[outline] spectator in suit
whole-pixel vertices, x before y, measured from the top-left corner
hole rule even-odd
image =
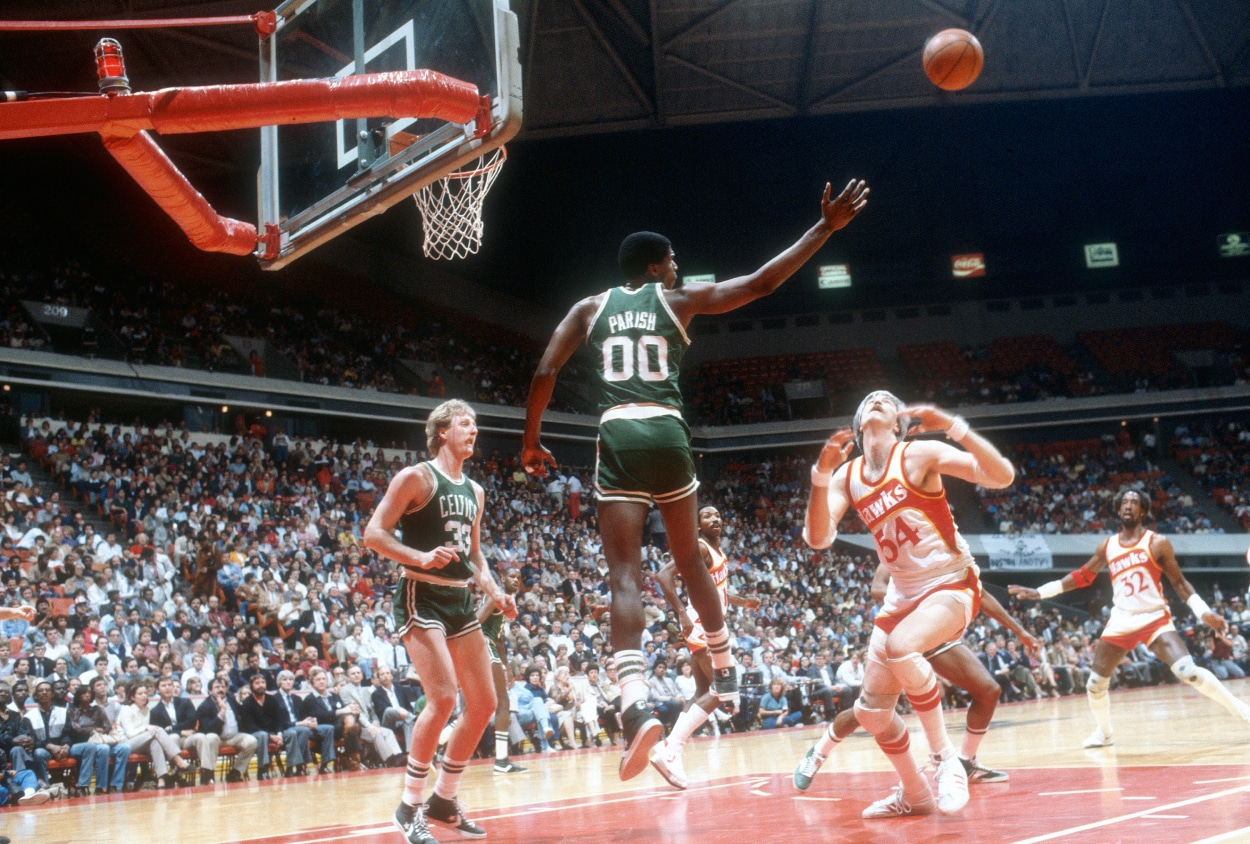
[[[34,644],[32,648],[32,654],[29,658],[30,662],[30,673],[31,677],[37,680],[42,679],[50,675],[53,671],[55,664],[53,660],[49,659],[46,655],[46,644],[42,641]]]
[[[315,722],[310,727],[315,734],[319,749],[319,760],[318,773],[324,774],[329,772],[329,765],[334,764],[338,770],[336,759],[336,740],[344,737],[343,721],[339,716],[347,712],[338,694],[329,691],[329,675],[322,667],[312,666],[308,672],[313,691],[304,697],[300,705],[301,718],[306,722]]]
[[[283,743],[286,753],[286,776],[305,776],[311,757],[309,746],[316,723],[314,718],[302,716],[300,699],[293,692],[295,676],[291,670],[282,670],[278,675],[278,689],[276,697],[280,704]]]
[[[35,706],[25,711],[22,731],[32,738],[30,751],[16,743],[10,753],[14,769],[20,771],[28,767],[33,770],[40,788],[46,788],[48,783],[47,763],[52,759],[62,760],[68,757],[71,746],[65,736],[66,710],[64,704],[55,704],[53,684],[47,681],[39,681],[35,687],[33,695]]]
[[[378,684],[370,697],[374,712],[378,714],[381,726],[387,730],[402,725],[405,749],[410,745],[411,735],[417,716],[415,710],[416,697],[409,686],[393,683],[393,674],[390,668],[382,665],[377,672]]]
[[[249,765],[258,748],[258,739],[243,728],[240,703],[228,695],[228,684],[224,679],[216,678],[209,684],[209,694],[196,710],[197,725],[200,732],[218,737],[217,751],[211,743],[201,758],[201,765],[215,771],[219,747],[229,747],[236,750],[233,768],[227,773],[227,783],[241,782],[246,779]]]
[[[122,708],[118,716],[116,730],[134,753],[146,753],[152,759],[152,769],[158,779],[159,787],[163,789],[173,788],[179,783],[176,775],[169,775],[169,761],[173,762],[177,771],[187,771],[191,764],[179,755],[180,749],[175,739],[162,727],[152,723],[151,718],[152,707],[149,703],[149,691],[146,683],[137,683],[130,693],[131,702]]]
[[[358,721],[361,739],[371,745],[385,765],[389,767],[397,767],[405,764],[406,756],[400,749],[392,730],[381,728],[376,715],[372,708],[371,689],[362,687],[363,673],[360,665],[351,665],[346,672],[347,682],[339,690],[340,697],[345,704],[355,704],[359,711],[351,713]]]
[[[21,771],[28,767],[26,760],[32,760],[34,752],[34,737],[23,717],[23,714],[11,706],[13,702],[12,690],[6,684],[0,683],[0,749],[10,754],[15,770]],[[19,766],[13,757],[20,757],[24,762]]]
[[[175,695],[176,685],[172,678],[160,678],[157,687],[159,700],[152,705],[150,720],[153,725],[163,728],[182,750],[189,750],[196,756],[200,766],[199,785],[213,784],[216,758],[219,750],[220,735],[197,731],[198,718],[195,707],[190,700]],[[215,764],[209,768],[207,760],[212,760]]]
[[[653,668],[653,674],[648,680],[648,689],[647,702],[666,729],[670,730],[681,712],[683,700],[681,693],[674,680],[667,676],[667,663],[663,660],[657,660]]]
[[[1002,689],[1003,699],[1010,702],[1018,698],[1011,678],[1012,664],[1008,655],[999,651],[996,643],[992,641],[987,643],[983,652],[978,655],[981,661]]]

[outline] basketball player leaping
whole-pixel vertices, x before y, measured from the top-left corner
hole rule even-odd
[[[626,283],[576,303],[556,329],[532,379],[521,458],[528,473],[541,477],[556,461],[540,442],[542,416],[550,400],[558,372],[583,340],[602,363],[598,367],[603,397],[595,481],[604,554],[610,570],[612,643],[621,693],[621,715],[627,746],[619,769],[622,780],[635,776],[647,766],[648,754],[664,729],[646,705],[646,662],[642,652],[641,549],[643,526],[651,501],[655,500],[664,521],[671,553],[704,626],[713,669],[713,688],[720,700],[737,700],[737,681],[717,590],[701,559],[697,541],[696,476],[678,383],[680,361],[689,345],[686,327],[695,315],[727,312],[773,292],[817,251],[833,232],[847,225],[866,204],[868,191],[863,181],[853,181],[834,199],[827,184],[821,202],[821,219],[795,243],[752,274],[722,282],[678,286],[677,267],[669,239],[649,231],[632,234],[622,242],[617,259]]]
[[[960,640],[946,643],[926,653],[925,657],[938,675],[954,685],[967,691],[971,697],[966,719],[966,730],[958,756],[970,783],[1006,782],[1009,778],[1008,773],[983,766],[977,760],[979,747],[987,732],[1003,689],[969,647]],[[806,790],[823,763],[841,741],[854,732],[859,725],[855,710],[851,708],[839,713],[797,767],[793,777],[796,788]],[[1037,651],[1042,643],[1013,618],[988,591],[981,590],[981,611],[1015,633],[1027,649]],[[873,599],[879,603],[884,601],[890,574],[883,565],[879,565],[872,580],[871,591]]]
[[[675,582],[676,566],[670,561],[657,572],[656,578],[669,605],[678,615],[691,658],[696,684],[696,694],[691,703],[679,716],[666,740],[659,743],[651,760],[652,766],[674,787],[685,790],[687,782],[682,755],[685,742],[703,725],[719,705],[719,699],[711,691],[713,671],[706,641],[706,633],[695,609],[679,600]],[[722,523],[719,511],[713,505],[699,509],[699,549],[703,562],[716,585],[723,612],[731,604],[752,609],[760,607],[760,599],[753,597],[742,597],[729,590],[727,557],[719,548]]]
[[[1067,591],[1088,586],[1104,568],[1109,571],[1113,589],[1113,605],[1108,623],[1095,646],[1094,663],[1085,689],[1097,728],[1082,744],[1089,749],[1113,744],[1108,691],[1111,675],[1127,652],[1142,642],[1183,681],[1218,703],[1243,722],[1250,723],[1250,706],[1232,695],[1209,670],[1196,665],[1172,622],[1170,611],[1162,592],[1161,575],[1166,575],[1180,598],[1186,602],[1196,618],[1219,634],[1226,629],[1226,621],[1211,610],[1181,573],[1170,540],[1144,527],[1144,522],[1152,517],[1149,498],[1136,490],[1122,489],[1113,500],[1113,507],[1121,523],[1121,531],[1105,540],[1085,566],[1037,589],[1013,585],[1008,587],[1014,597],[1029,600],[1048,599]]]
[[[935,798],[911,755],[907,728],[894,709],[900,691],[906,693],[922,724],[937,768],[937,809],[945,814],[959,810],[968,802],[968,777],[946,733],[937,678],[924,653],[959,638],[978,611],[981,593],[977,567],[951,516],[941,478],[948,474],[990,488],[1007,487],[1014,478],[1014,468],[988,441],[970,430],[967,420],[930,406],[907,407],[886,390],[868,394],[853,416],[852,429],[834,432],[812,469],[812,488],[803,536],[813,548],[827,548],[835,540],[839,520],[852,505],[872,533],[880,561],[891,574],[882,611],[875,618],[860,696],[855,705],[857,720],[873,735],[900,776],[900,787],[862,812],[867,819],[932,813]],[[941,431],[966,448],[966,452],[936,441],[903,442],[912,421],[919,421],[919,431]],[[864,454],[843,464],[856,443]]]
[[[395,622],[411,660],[421,679],[427,703],[412,728],[402,800],[393,820],[410,844],[438,844],[428,831],[427,819],[446,826],[465,837],[482,838],[487,833],[466,817],[456,796],[462,774],[494,712],[496,696],[488,651],[468,586],[471,579],[509,618],[516,615],[515,601],[493,580],[479,546],[483,488],[464,475],[463,464],[474,452],[477,430],[474,411],[463,401],[450,400],[433,409],[426,423],[427,446],[434,459],[399,471],[367,524],[364,539],[368,548],[398,563],[401,576],[394,602]],[[437,782],[429,799],[424,799],[425,783],[441,732],[452,713],[459,686],[465,706],[448,742]],[[403,539],[393,535],[398,524]]]

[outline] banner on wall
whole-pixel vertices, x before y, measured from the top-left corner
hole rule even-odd
[[[956,255],[952,256],[952,274],[954,278],[986,277],[986,266],[983,253],[972,253],[970,254]]]
[[[1045,537],[1038,535],[984,535],[980,537],[988,559],[988,568],[992,570],[1016,570],[1049,569],[1053,567],[1053,556]]]

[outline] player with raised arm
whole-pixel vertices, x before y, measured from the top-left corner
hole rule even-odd
[[[461,776],[493,714],[496,698],[486,641],[481,631],[469,586],[471,580],[510,618],[516,615],[515,601],[492,578],[478,543],[484,490],[464,474],[464,462],[473,455],[477,431],[474,411],[463,401],[450,400],[432,410],[426,424],[427,446],[434,459],[401,470],[393,479],[366,526],[364,541],[371,550],[398,563],[401,575],[394,602],[395,623],[411,660],[421,679],[427,702],[414,726],[410,742],[403,796],[393,819],[410,844],[438,844],[428,831],[427,819],[448,826],[464,837],[483,838],[486,831],[466,818],[456,796]],[[464,709],[449,740],[437,782],[429,799],[424,799],[425,783],[441,730],[452,714],[459,688],[464,698]]]
[[[978,569],[953,520],[941,479],[945,474],[990,488],[1005,488],[1014,480],[1014,469],[992,444],[971,430],[966,420],[929,405],[908,407],[886,390],[866,396],[853,417],[851,430],[836,431],[823,448],[811,475],[812,486],[803,537],[812,548],[828,548],[836,538],[838,523],[851,506],[872,533],[879,559],[890,575],[882,609],[874,621],[860,696],[854,705],[858,722],[873,735],[901,777],[898,789],[863,812],[865,819],[932,813],[935,798],[910,753],[910,735],[894,710],[900,691],[906,693],[923,726],[937,770],[937,809],[945,814],[960,810],[968,800],[968,777],[946,732],[937,677],[923,654],[959,638],[979,609],[981,593]],[[936,441],[904,442],[913,423],[917,432],[943,432],[966,450]],[[863,454],[848,462],[846,458],[856,444]]]
[[[9,620],[22,620],[33,623],[36,613],[34,606],[25,605],[14,607],[0,607],[0,621]]]
[[[977,757],[980,744],[987,732],[1003,690],[973,651],[960,639],[939,645],[924,655],[939,676],[969,693],[972,699],[967,712],[965,735],[958,755],[970,783],[1006,782],[1010,776],[1005,772],[991,769],[979,764]],[[852,707],[839,713],[796,768],[793,779],[796,789],[807,790],[815,774],[840,742],[855,731],[859,724]],[[1040,650],[1042,643],[1003,608],[993,595],[982,589],[981,611],[1013,632],[1030,651]],[[871,586],[872,598],[879,603],[884,602],[890,572],[882,565],[878,565]]]
[[[835,199],[826,184],[820,206],[821,219],[796,242],[752,274],[722,282],[678,285],[677,266],[669,239],[651,232],[637,232],[624,239],[617,258],[625,283],[576,303],[556,329],[534,375],[528,399],[522,458],[526,471],[541,478],[556,461],[540,441],[542,419],[560,370],[583,341],[597,358],[603,397],[595,480],[600,531],[611,583],[612,644],[621,692],[621,715],[627,746],[620,765],[620,778],[629,779],[646,768],[649,752],[664,730],[646,704],[646,661],[642,653],[641,552],[644,520],[654,500],[665,523],[670,552],[704,627],[713,671],[713,689],[721,701],[737,700],[737,679],[717,590],[701,558],[697,541],[697,480],[678,382],[680,362],[689,344],[686,328],[695,315],[725,313],[773,292],[819,250],[832,233],[847,225],[866,204],[868,191],[863,181],[851,181]]]
[[[509,757],[510,706],[508,692],[512,682],[508,672],[506,643],[503,636],[504,613],[488,595],[479,604],[477,614],[490,654],[491,669],[496,697],[495,720],[495,751],[494,774],[524,773],[527,768],[515,764]],[[520,588],[520,573],[514,566],[501,572],[500,577],[505,594],[514,597]]]
[[[696,684],[696,696],[678,718],[666,740],[659,742],[651,759],[652,766],[674,787],[685,790],[687,782],[682,755],[685,742],[703,725],[719,705],[719,700],[711,690],[713,671],[706,641],[706,633],[693,606],[681,601],[676,588],[676,565],[670,561],[656,573],[656,578],[669,605],[678,615],[685,640],[690,651]],[[760,607],[759,598],[740,596],[729,590],[727,556],[720,550],[721,516],[717,509],[710,505],[699,509],[699,549],[703,562],[717,587],[723,613],[731,604],[752,609]]]
[[[1113,744],[1108,691],[1112,674],[1127,652],[1143,642],[1181,680],[1221,705],[1241,721],[1250,723],[1250,706],[1232,695],[1209,670],[1196,665],[1176,630],[1161,585],[1165,575],[1180,598],[1187,603],[1196,618],[1220,635],[1227,629],[1225,619],[1213,612],[1182,574],[1169,540],[1144,526],[1151,517],[1151,500],[1140,491],[1122,488],[1113,499],[1113,508],[1120,521],[1120,531],[1102,542],[1091,559],[1084,566],[1036,589],[1011,584],[1008,588],[1014,597],[1027,600],[1049,599],[1069,590],[1089,586],[1103,569],[1107,569],[1112,580],[1113,602],[1110,618],[1094,649],[1094,660],[1086,686],[1087,696],[1097,727],[1082,745],[1089,749]]]

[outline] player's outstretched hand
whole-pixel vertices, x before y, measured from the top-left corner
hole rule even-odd
[[[852,179],[838,196],[831,200],[831,183],[826,183],[821,205],[822,216],[834,232],[844,227],[866,206],[869,190],[864,180],[856,180]]]
[[[546,478],[548,471],[548,467],[556,468],[558,464],[551,452],[539,444],[534,446],[524,447],[521,454],[521,462],[526,473],[533,477],[540,478]]]
[[[1040,600],[1040,596],[1037,590],[1032,588],[1016,585],[1008,585],[1009,594],[1014,598],[1025,600]]]
[[[1213,630],[1217,635],[1221,635],[1227,630],[1227,623],[1225,619],[1213,611],[1208,611],[1202,615],[1201,621]]]
[[[1026,630],[1022,630],[1017,634],[1024,648],[1029,652],[1035,654],[1039,653],[1043,645],[1042,641]]]
[[[848,427],[836,431],[831,435],[822,449],[817,462],[817,470],[822,473],[832,473],[845,462],[854,446],[854,434]]]
[[[518,615],[518,610],[514,595],[504,594],[502,603],[496,602],[496,604],[503,613],[507,619],[515,619]]]
[[[907,416],[920,423],[910,431],[915,434],[937,432],[944,432],[949,429],[954,420],[953,415],[935,406],[928,404],[918,404],[908,406],[899,412],[899,416]]]

